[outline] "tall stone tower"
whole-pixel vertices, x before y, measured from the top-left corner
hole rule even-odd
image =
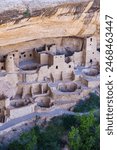
[[[98,60],[99,58],[99,52],[97,50],[97,42],[96,37],[93,36],[93,37],[86,38],[86,49],[84,50],[86,50],[85,65],[85,66],[89,66],[94,63],[100,60]]]
[[[13,56],[14,55],[8,54],[7,59],[6,57],[5,68],[8,73],[14,73],[15,71],[15,67],[16,69]]]

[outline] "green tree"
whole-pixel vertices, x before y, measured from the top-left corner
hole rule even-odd
[[[76,127],[78,128],[72,127],[72,128],[68,135],[69,137],[70,148],[74,150],[92,150],[96,149],[94,150],[99,150],[100,141],[99,138],[100,140],[99,133],[100,133],[99,130],[100,130],[99,125],[99,121],[97,124],[97,121],[93,113],[90,113],[90,114],[79,116],[77,116],[80,121],[80,123],[79,127]]]
[[[36,147],[37,142],[37,138],[35,132],[35,131],[33,128],[31,131],[23,133],[20,137],[19,140],[13,141],[9,146],[9,150],[34,150]]]
[[[63,129],[61,127],[57,127],[53,125],[48,125],[48,127],[46,129],[39,133],[38,138],[38,149],[41,150],[60,150],[60,143],[63,132],[62,133]]]
[[[81,145],[79,144],[81,144],[81,140],[78,128],[72,127],[71,130],[68,135],[69,143],[70,148],[74,150],[80,150]]]
[[[97,145],[98,144],[99,145],[99,140],[98,136],[99,136],[98,132],[96,136],[96,132],[100,131],[96,129],[100,129],[96,127],[98,126],[97,121],[93,113],[88,114],[90,115],[83,115],[80,120],[80,124],[79,129],[82,141],[83,145],[82,143],[82,149],[80,150],[92,150],[96,149],[95,150],[97,149]],[[97,139],[97,142],[98,143],[96,145],[96,141]]]
[[[65,129],[66,130],[70,130],[72,126],[78,126],[79,125],[78,122],[79,122],[77,118],[75,117],[77,116],[71,115],[65,115],[67,116],[63,116],[62,121],[63,119],[63,126]]]
[[[9,144],[9,145],[8,149],[11,150],[22,150],[23,149],[23,145],[18,142],[17,140],[14,141]]]
[[[20,137],[20,138],[19,142],[23,145],[25,150],[31,150],[35,149],[35,147],[37,143],[37,138],[35,134],[35,130],[33,129],[29,132],[23,133]]]

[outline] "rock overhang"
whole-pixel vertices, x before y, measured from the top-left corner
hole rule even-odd
[[[99,0],[91,1],[93,0],[76,0],[72,1],[66,0],[41,1],[43,0],[35,1],[36,0],[30,1],[16,1],[11,0],[7,1],[2,1],[0,7],[2,8],[0,13],[2,14],[0,20],[0,47],[3,47],[7,45],[19,44],[20,43],[38,39],[47,38],[54,37],[52,38],[61,37],[66,37],[70,36],[81,37],[86,37],[91,35],[95,35],[99,37]],[[17,5],[17,7],[13,8]]]

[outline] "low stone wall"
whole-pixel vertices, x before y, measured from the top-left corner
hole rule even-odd
[[[53,99],[58,100],[62,100],[73,101],[78,100],[88,95],[91,91],[91,89],[87,88],[85,89],[84,89],[80,92],[81,91],[77,92],[60,92],[56,90],[57,91],[53,91],[53,96],[52,94],[53,98]]]
[[[92,80],[94,81],[89,81],[88,83],[88,87],[93,88],[97,87],[100,83],[99,80]]]
[[[33,113],[35,110],[36,103],[34,104],[30,104],[27,106],[26,106],[19,108],[14,108],[10,110],[10,119],[14,119],[20,117]]]

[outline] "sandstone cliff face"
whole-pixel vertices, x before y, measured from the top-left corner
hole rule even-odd
[[[99,30],[100,26],[99,19],[99,0],[45,0],[1,0],[0,5],[0,50],[4,50],[4,47],[6,50],[9,46],[12,49],[15,44],[16,46],[16,44],[20,46],[26,42],[33,41],[37,41],[43,39],[55,38],[66,37],[86,37],[91,35],[95,35],[99,38]]]

